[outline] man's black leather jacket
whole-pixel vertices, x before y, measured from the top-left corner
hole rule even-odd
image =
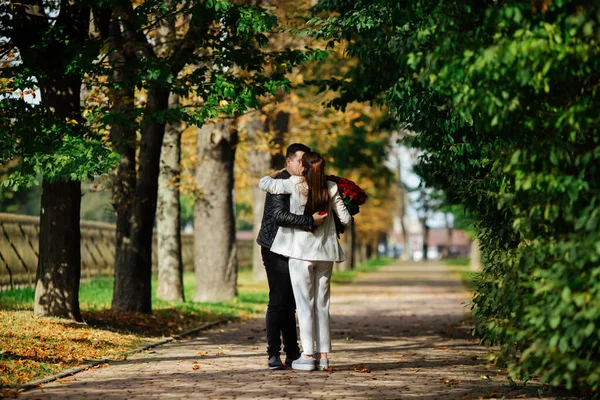
[[[314,222],[312,216],[297,215],[290,212],[290,195],[274,195],[267,193],[261,227],[257,238],[257,242],[261,247],[271,248],[279,226],[300,229],[307,231],[312,231]],[[277,179],[288,179],[291,175],[285,170],[277,176]]]

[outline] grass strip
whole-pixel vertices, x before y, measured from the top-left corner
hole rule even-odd
[[[470,290],[474,290],[474,279],[478,272],[473,270],[470,265],[470,259],[467,257],[457,257],[455,258],[444,259],[443,262],[447,269],[459,276],[462,283],[466,288]]]
[[[350,283],[362,274],[376,271],[382,267],[388,265],[392,264],[395,260],[391,258],[387,257],[383,257],[379,258],[374,258],[367,260],[367,262],[357,266],[353,269],[344,271],[333,271],[331,280],[332,284],[348,284]]]

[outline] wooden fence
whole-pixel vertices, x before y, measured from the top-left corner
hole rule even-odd
[[[34,284],[38,259],[39,217],[0,213],[0,288],[7,288]],[[115,238],[115,225],[107,223],[91,221],[81,221],[81,257],[82,279],[88,280],[94,277],[107,276],[112,276],[114,272]],[[182,254],[184,270],[193,272],[194,266],[193,234],[182,234]],[[237,239],[238,251],[238,266],[243,267],[250,266],[252,261],[252,239]],[[156,270],[156,245],[153,245],[153,269]]]

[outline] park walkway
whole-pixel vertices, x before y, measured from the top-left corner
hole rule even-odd
[[[279,399],[438,399],[543,398],[538,395],[539,384],[533,382],[524,387],[510,387],[505,372],[487,365],[488,352],[471,337],[466,305],[470,298],[457,277],[440,264],[401,264],[386,267],[377,272],[364,275],[353,284],[336,286],[332,290],[333,371],[327,372],[267,371],[266,366],[264,318],[219,327],[200,333],[195,337],[158,347],[104,367],[93,369],[21,394],[20,399]]]

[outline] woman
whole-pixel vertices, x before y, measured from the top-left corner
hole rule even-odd
[[[317,369],[324,370],[329,367],[328,354],[331,349],[329,310],[330,280],[334,262],[344,261],[345,257],[337,239],[334,219],[328,217],[313,233],[280,226],[271,248],[272,252],[289,257],[290,276],[296,303],[303,352],[300,358],[292,362],[292,369],[309,371]],[[268,175],[261,179],[259,185],[261,189],[273,194],[291,194],[290,203],[290,212],[297,214],[312,215],[316,212],[323,212],[330,216],[333,210],[344,225],[349,225],[352,219],[341,198],[336,183],[327,180],[324,172],[326,163],[319,153],[308,152],[303,155],[301,176],[293,176],[288,179],[274,179]]]

